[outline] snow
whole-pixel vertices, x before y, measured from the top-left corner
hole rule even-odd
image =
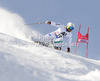
[[[8,10],[1,8],[0,9],[0,13],[1,11],[0,16],[0,32],[5,33],[5,34],[13,36],[18,38],[21,39],[29,41],[28,39],[30,39],[30,37],[34,36],[34,32],[36,36],[37,31],[36,33],[36,31],[33,32],[33,30],[27,26],[26,26],[24,21],[22,17],[20,17],[17,13],[9,12]]]
[[[48,48],[34,43],[35,42],[30,41],[30,37],[29,39],[28,36],[32,36],[35,32],[36,31],[32,30],[26,26],[25,27],[20,24],[24,24],[24,22],[22,18],[17,14],[17,18],[16,16],[10,20],[14,22],[12,23],[17,23],[17,21],[13,21],[18,18],[18,19],[21,18],[20,23],[19,25],[14,25],[11,23],[9,25],[5,24],[4,23],[5,20],[2,20],[2,24],[0,21],[0,81],[100,81],[100,61],[97,61],[92,59],[86,58],[80,56],[74,55],[76,54],[67,53],[63,51],[59,51],[52,48]],[[0,18],[2,16],[6,17],[6,16],[8,17],[8,14],[12,16],[14,13],[8,11],[3,9],[0,9],[1,13],[5,13],[7,15],[0,14]],[[22,30],[19,31],[16,29],[20,27],[22,27]],[[9,18],[6,18],[8,22],[5,23],[9,23],[10,21]],[[12,32],[16,32],[17,30],[18,35],[15,33]],[[11,28],[11,29],[9,28],[10,26]],[[4,30],[3,28],[4,26]],[[30,34],[29,32],[30,30]],[[8,30],[9,29],[11,30]]]
[[[38,45],[34,43],[30,42],[15,38],[16,37],[9,36],[5,34],[1,33],[0,34],[0,70],[0,81],[12,81],[10,80],[17,81],[29,81],[27,80],[34,81],[67,81],[65,80],[70,81],[99,81],[100,79],[99,74],[100,76],[100,62],[95,60],[83,58],[83,57],[72,54],[67,54],[66,52],[54,50],[54,49],[41,46]]]

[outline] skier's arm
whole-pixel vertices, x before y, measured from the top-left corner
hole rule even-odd
[[[46,21],[47,24],[60,28],[60,27],[64,27],[64,25],[62,25],[59,23],[52,22],[50,21]]]
[[[71,45],[72,39],[72,37],[69,37],[67,43],[67,52],[70,52]]]
[[[68,52],[70,52],[70,48],[68,46],[67,51]]]

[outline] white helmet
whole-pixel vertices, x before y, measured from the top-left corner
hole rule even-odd
[[[75,27],[75,26],[72,22],[68,22],[67,27],[67,29],[73,30]]]

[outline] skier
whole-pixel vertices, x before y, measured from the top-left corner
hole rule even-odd
[[[62,44],[66,43],[65,44],[65,46],[67,42],[67,52],[70,52],[71,44],[72,39],[72,35],[71,31],[74,29],[75,25],[71,22],[68,23],[67,26],[61,25],[61,24],[49,21],[46,21],[46,25],[47,24],[58,27],[59,28],[55,31],[50,33],[45,36],[45,39],[48,40],[53,43],[55,49],[60,50],[61,50]]]

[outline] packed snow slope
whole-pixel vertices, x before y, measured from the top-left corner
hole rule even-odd
[[[90,59],[81,57],[74,54],[67,53],[62,51],[58,51],[52,48],[48,48],[43,46],[41,46],[31,41],[30,38],[32,36],[37,36],[37,34],[34,35],[35,31],[24,25],[24,21],[18,14],[10,12],[4,9],[0,8],[0,81],[100,81],[100,62]],[[38,34],[39,36],[39,33]]]
[[[88,59],[78,56],[71,54],[65,53],[67,52],[58,51],[51,48],[44,47],[31,42],[29,42],[19,39],[16,38],[2,33],[0,33],[0,81],[100,81],[100,62],[94,60]]]

